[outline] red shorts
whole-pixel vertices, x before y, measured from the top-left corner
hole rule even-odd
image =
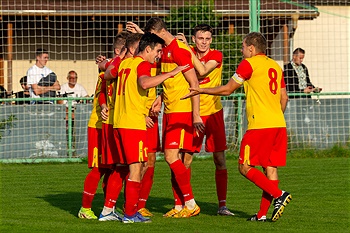
[[[145,144],[146,140],[146,130],[127,129],[119,128],[115,128],[114,131],[114,136],[119,155],[118,157],[121,164],[129,164],[141,162],[147,162],[147,149]]]
[[[268,166],[272,166],[277,167],[286,165],[287,141],[287,132],[286,128],[268,128],[266,129],[258,129],[248,130],[243,137],[240,150],[239,164],[244,164],[247,160],[247,164],[253,166],[261,166],[265,168]]]
[[[103,159],[102,148],[102,129],[88,127],[88,167],[90,168],[95,167],[110,168],[110,166],[107,166],[101,163]]]
[[[117,153],[117,147],[114,138],[114,132],[113,125],[111,124],[107,124],[103,123],[102,126],[102,153],[103,155],[101,163],[104,164],[115,164],[119,162],[119,159]]]
[[[154,153],[160,151],[160,143],[159,132],[158,121],[158,117],[151,117],[154,123],[154,126],[151,128],[147,128],[147,132],[146,145],[148,149],[147,151],[151,153]]]
[[[184,151],[191,151],[193,142],[193,135],[194,131],[192,119],[192,112],[187,112],[183,113],[173,113],[163,114],[163,125],[162,132],[163,130],[162,140],[162,149],[181,149]]]
[[[206,135],[205,148],[205,152],[216,152],[223,151],[227,149],[226,140],[225,127],[223,113],[223,109],[211,115],[205,116],[201,116],[202,121],[205,126],[205,133],[198,132],[199,136],[195,132],[193,142],[193,151],[191,152],[198,153],[201,151],[203,140]]]

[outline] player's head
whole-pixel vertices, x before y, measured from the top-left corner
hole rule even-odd
[[[131,55],[132,56],[137,54],[138,47],[140,39],[144,35],[140,33],[132,33],[130,34],[129,34],[126,40],[125,46],[127,49],[127,54]]]
[[[196,26],[195,26],[192,31],[192,42],[196,44],[196,48],[201,52],[205,52],[210,49],[210,45],[212,42],[212,36],[213,30],[211,26],[207,24],[200,24]]]
[[[68,72],[67,77],[68,83],[69,85],[74,87],[76,85],[78,76],[76,71],[72,70]]]
[[[295,64],[300,65],[302,64],[300,63],[302,63],[305,56],[305,50],[301,48],[298,48],[294,50],[293,53],[293,57],[292,59]]]
[[[261,33],[257,32],[252,32],[248,34],[243,38],[242,52],[244,57],[244,58],[248,58],[254,56],[259,53],[265,53],[266,51],[267,46],[267,42],[265,38]]]
[[[42,48],[38,48],[36,51],[36,65],[41,68],[45,66],[49,59],[49,55],[47,50]]]
[[[162,29],[167,30],[166,24],[165,23],[162,19],[157,17],[154,17],[148,20],[144,29],[145,32],[151,32],[156,34],[160,32]]]
[[[165,43],[165,41],[154,33],[146,32],[142,37],[139,43],[139,53],[143,54],[144,59],[151,63],[153,63],[159,60],[161,56],[162,48]]]
[[[128,32],[123,31],[119,33],[118,33],[115,38],[113,43],[113,47],[114,53],[115,55],[119,55],[120,54],[122,50],[125,45],[127,37],[129,34]]]

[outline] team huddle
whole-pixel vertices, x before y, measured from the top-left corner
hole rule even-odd
[[[250,33],[244,37],[242,51],[245,59],[240,63],[235,73],[226,85],[221,86],[222,61],[223,57],[220,51],[210,48],[212,40],[212,28],[206,24],[197,25],[193,30],[192,39],[196,46],[189,46],[184,35],[180,33],[175,37],[167,29],[163,20],[159,18],[150,18],[143,31],[133,22],[127,22],[127,30],[132,33],[122,32],[117,35],[114,42],[114,58],[106,60],[104,56],[98,56],[96,61],[101,72],[98,78],[93,103],[93,108],[88,126],[88,165],[91,169],[85,180],[81,209],[78,214],[79,218],[96,219],[103,221],[120,221],[124,223],[150,222],[153,215],[145,206],[152,187],[156,157],[156,152],[162,151],[171,171],[171,181],[174,198],[174,207],[162,216],[170,218],[186,218],[199,215],[200,209],[195,200],[191,184],[191,166],[193,154],[200,152],[205,135],[205,151],[213,153],[218,204],[217,214],[231,216],[235,215],[226,207],[227,182],[228,176],[225,157],[226,139],[222,105],[219,95],[229,95],[244,84],[247,102],[248,129],[242,141],[239,159],[239,172],[263,190],[259,211],[247,220],[252,221],[266,221],[266,215],[274,198],[274,209],[271,220],[276,221],[282,214],[291,197],[289,193],[278,188],[277,167],[286,165],[287,137],[286,126],[283,114],[288,100],[282,70],[277,63],[265,55],[266,39],[259,33]],[[101,213],[98,218],[91,209],[94,196],[99,182],[102,177],[105,202]],[[123,209],[123,215],[115,210],[115,204],[124,185],[125,199]],[[159,139],[158,116],[163,105],[162,146]],[[162,92],[157,95],[156,87],[162,84]],[[264,173],[254,167],[263,166]]]

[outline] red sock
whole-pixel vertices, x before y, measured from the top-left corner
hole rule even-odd
[[[108,188],[106,194],[104,206],[108,207],[109,208],[113,208],[115,205],[121,190],[123,185],[123,180],[121,176],[120,171],[116,170],[114,170],[110,173],[109,178],[107,184]]]
[[[108,169],[105,174],[103,178],[102,187],[104,195],[104,198],[106,198],[107,188],[108,179],[110,175],[112,172],[113,171]]]
[[[148,167],[142,179],[141,183],[140,196],[139,195],[138,209],[144,208],[146,205],[147,200],[149,196],[153,183],[154,171],[154,167]]]
[[[228,176],[227,169],[223,169],[225,170],[216,170],[215,173],[216,188],[218,200],[219,202],[219,207],[226,206],[227,188],[227,184]]]
[[[129,216],[130,216],[134,215],[137,211],[137,205],[139,197],[140,187],[140,183],[138,182],[132,181],[128,179],[126,182],[125,195],[126,198],[125,203],[125,214]]]
[[[189,174],[185,166],[181,161],[182,160],[177,160],[171,164],[170,165],[171,170],[174,172],[175,176],[175,178],[183,196],[185,202],[194,198],[192,192],[192,188],[190,182]]]
[[[277,187],[276,187],[274,183],[269,180],[262,172],[255,168],[251,168],[246,175],[247,180],[248,179],[264,191],[276,198],[280,197],[282,195],[282,191]]]
[[[105,171],[104,169],[100,169],[96,167],[93,167],[86,177],[84,183],[84,189],[82,197],[82,207],[85,208],[91,208],[93,199],[97,189],[98,185],[99,182],[102,176],[104,175]]]
[[[273,197],[269,194],[267,192],[263,191],[261,200],[259,212],[257,213],[257,217],[260,218],[263,216],[266,216],[269,208],[273,199]],[[279,180],[269,180],[277,187],[278,187]]]
[[[174,205],[183,205],[185,204],[183,196],[179,187],[175,178],[175,176],[172,170],[171,173],[171,178],[172,188],[174,199]]]

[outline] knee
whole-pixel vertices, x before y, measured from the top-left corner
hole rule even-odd
[[[222,170],[227,169],[226,166],[226,160],[225,156],[224,151],[220,151],[222,152],[214,152],[213,155],[214,162],[217,170]]]

